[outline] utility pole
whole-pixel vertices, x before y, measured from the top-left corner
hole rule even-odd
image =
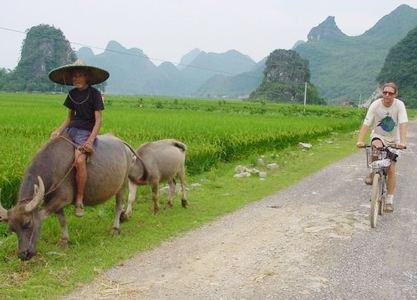
[[[305,82],[305,86],[304,97],[304,111],[305,111],[307,96],[307,82]]]

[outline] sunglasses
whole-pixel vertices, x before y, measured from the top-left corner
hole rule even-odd
[[[394,95],[395,93],[396,92],[383,91],[383,95]]]

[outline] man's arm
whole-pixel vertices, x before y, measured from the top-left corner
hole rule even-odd
[[[369,130],[369,127],[367,125],[363,124],[360,129],[356,145],[359,149],[360,148],[364,147],[364,140],[365,136]]]
[[[407,127],[407,123],[405,122],[406,123],[401,123],[399,126],[400,137],[400,141],[397,147],[401,149],[405,148],[406,144],[406,137]]]
[[[69,108],[67,117],[64,121],[56,130],[52,132],[50,138],[52,139],[57,137],[63,132],[65,128],[69,126],[71,119],[74,114],[74,111],[70,109]]]

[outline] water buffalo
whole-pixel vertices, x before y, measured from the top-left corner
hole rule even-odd
[[[160,182],[169,182],[169,196],[167,206],[172,208],[176,185],[175,178],[177,175],[180,179],[182,195],[181,198],[183,207],[186,208],[188,204],[186,197],[186,193],[185,170],[184,166],[185,162],[185,154],[188,147],[183,143],[174,139],[165,139],[147,143],[140,145],[136,152],[141,161],[133,167],[129,180],[129,190],[128,205],[126,209],[127,216],[130,216],[132,209],[132,204],[135,199],[137,185],[151,185],[152,197],[154,204],[154,214],[159,214],[159,208],[158,195],[159,191],[158,187]]]
[[[36,246],[39,239],[43,220],[52,213],[56,213],[61,229],[61,245],[67,245],[69,240],[68,227],[63,208],[73,203],[76,192],[75,170],[73,166],[74,160],[74,146],[68,138],[60,137],[48,141],[37,153],[25,173],[20,186],[17,204],[8,210],[4,209],[0,203],[0,219],[8,221],[9,229],[18,235],[18,256],[23,260],[28,260],[36,254]],[[112,234],[119,234],[120,219],[123,212],[124,191],[127,186],[128,173],[133,165],[140,161],[136,159],[136,155],[124,142],[110,134],[98,136],[97,147],[87,163],[87,179],[84,197],[84,205],[93,206],[104,202],[116,195],[115,213]],[[142,174],[141,164],[138,164],[134,169]]]

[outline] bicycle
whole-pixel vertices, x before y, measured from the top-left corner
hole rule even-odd
[[[391,163],[391,161],[396,161],[398,155],[390,151],[389,149],[401,149],[394,146],[388,146],[376,147],[372,145],[365,145],[367,164],[368,168],[372,169],[372,187],[370,199],[371,204],[370,211],[370,224],[371,228],[376,228],[378,215],[383,215],[384,210],[386,205],[385,201],[387,194],[387,170]]]

